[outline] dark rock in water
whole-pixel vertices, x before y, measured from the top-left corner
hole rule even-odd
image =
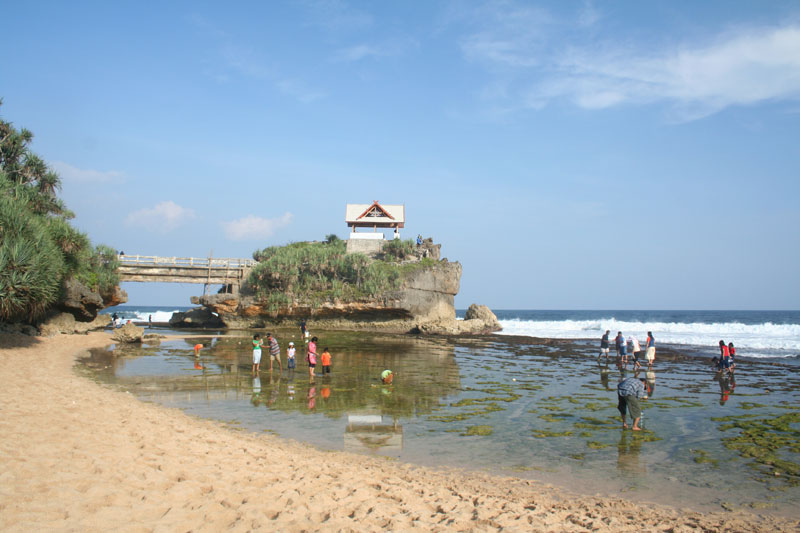
[[[161,343],[161,339],[166,338],[166,336],[157,334],[150,333],[148,334],[144,334],[142,340],[145,343],[150,344],[157,345]]]
[[[138,327],[131,323],[127,323],[120,328],[116,329],[112,336],[112,340],[122,343],[141,343],[144,335],[144,328]]]
[[[173,314],[169,321],[170,326],[175,327],[204,328],[209,329],[225,327],[222,320],[209,309],[204,307],[198,307],[185,312],[177,312]]]

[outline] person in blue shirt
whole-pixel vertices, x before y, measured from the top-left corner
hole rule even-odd
[[[641,410],[640,399],[647,399],[648,390],[646,380],[642,378],[630,377],[623,380],[619,383],[617,388],[618,396],[618,409],[621,415],[624,429],[628,428],[626,415],[628,412],[633,420],[631,428],[634,431],[640,431],[639,423],[641,416]]]

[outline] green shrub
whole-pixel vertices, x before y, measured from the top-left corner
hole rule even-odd
[[[275,311],[278,307],[298,303],[315,306],[327,301],[344,300],[355,301],[372,297],[399,288],[403,277],[417,269],[431,267],[435,262],[429,259],[420,262],[400,264],[396,262],[411,255],[413,251],[413,241],[387,241],[383,260],[373,260],[362,254],[346,254],[346,241],[329,237],[323,242],[304,242],[292,243],[285,246],[273,246],[254,252],[253,257],[259,262],[252,268],[246,286],[262,301],[267,303],[271,311]]]

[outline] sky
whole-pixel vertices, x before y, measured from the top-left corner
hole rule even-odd
[[[335,0],[254,2],[3,2],[0,24],[0,117],[35,133],[32,149],[61,174],[63,199],[76,215],[73,223],[93,240],[133,255],[247,257],[268,246],[349,234],[344,219],[346,203],[405,204],[407,222],[402,237],[431,236],[448,259],[464,265],[457,309],[477,302],[498,309],[800,309],[800,3],[793,1],[552,1],[548,2],[470,1],[351,2]],[[189,305],[189,296],[202,294],[202,285],[124,283],[132,305]]]

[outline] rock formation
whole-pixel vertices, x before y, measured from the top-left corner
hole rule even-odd
[[[131,323],[127,323],[121,327],[115,330],[112,336],[113,341],[123,343],[140,343],[143,341],[144,333],[144,328],[139,327]]]
[[[484,306],[476,306],[466,321],[455,320],[454,296],[459,292],[462,268],[459,262],[449,262],[445,259],[423,268],[414,269],[402,279],[399,288],[371,298],[354,301],[330,301],[314,306],[298,303],[272,311],[266,303],[248,294],[246,288],[238,294],[221,293],[192,298],[192,303],[204,306],[205,314],[199,310],[174,314],[169,324],[176,326],[215,328],[222,326],[235,329],[261,328],[302,319],[313,321],[314,328],[331,329],[376,330],[392,332],[411,332],[431,334],[481,334],[501,329],[493,313]],[[426,244],[419,248],[425,257],[438,258],[440,245]]]
[[[184,312],[177,312],[173,314],[169,321],[170,326],[174,327],[195,328],[222,328],[226,326],[217,314],[212,313],[211,309],[203,307],[197,307]]]

